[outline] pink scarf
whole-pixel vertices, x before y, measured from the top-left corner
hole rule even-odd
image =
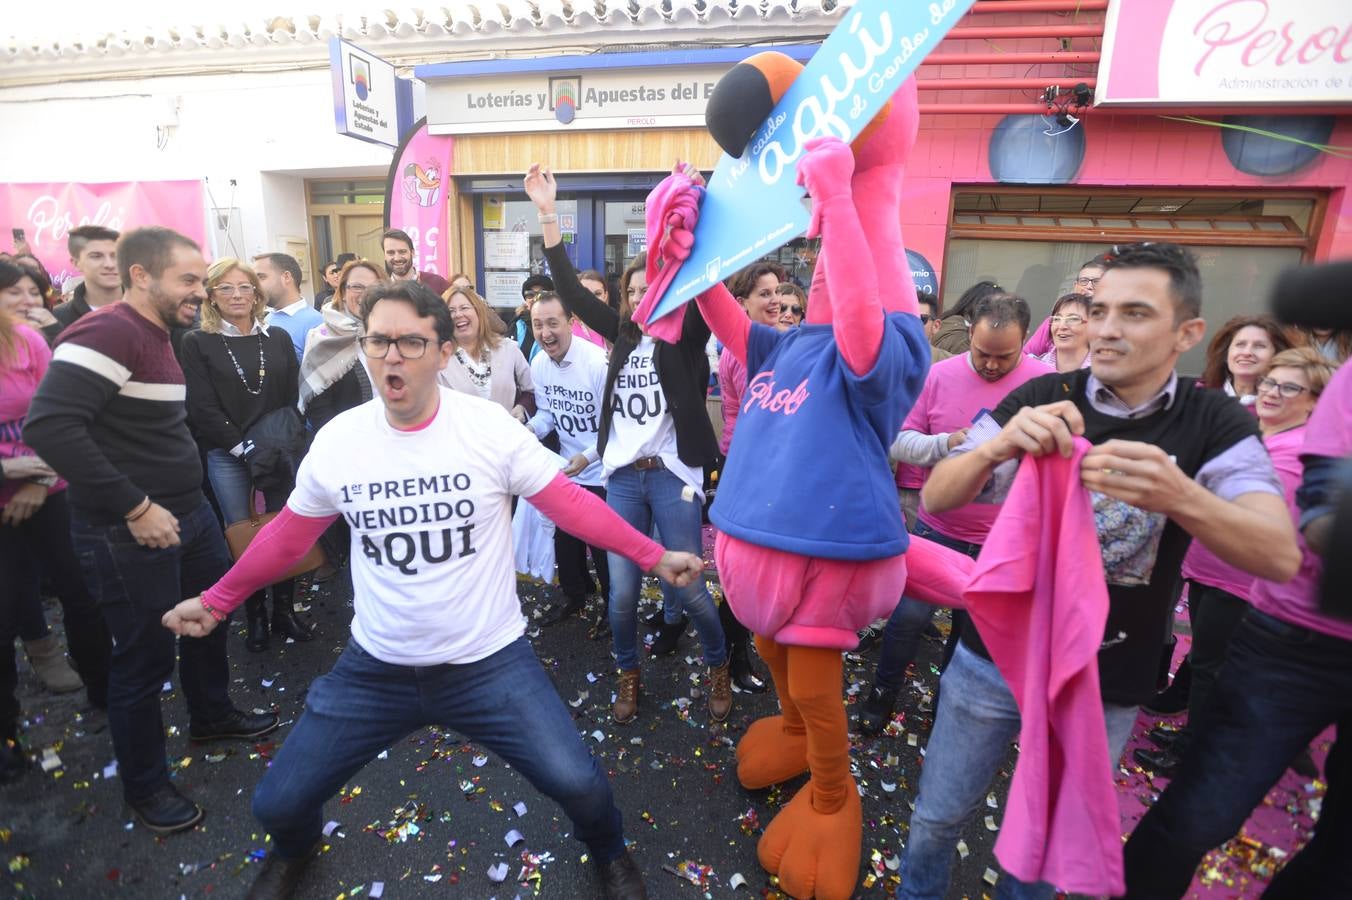
[[[682,263],[688,258],[693,242],[693,232],[705,189],[677,170],[668,176],[651,191],[646,202],[646,219],[648,255],[646,265],[647,290],[643,300],[635,310],[635,321],[645,322],[674,279]],[[685,307],[681,306],[644,326],[647,334],[669,343],[676,343],[681,337]]]
[[[1108,612],[1108,594],[1090,499],[1079,479],[1080,462],[1091,445],[1078,438],[1070,460],[1055,453],[1038,458],[1024,457],[1007,498],[978,559],[965,595],[969,614],[1015,698],[1021,714],[1020,750],[995,855],[1008,872],[1026,882],[1044,881],[1073,893],[1117,896],[1125,892],[1119,807],[1112,780],[1097,664]]]

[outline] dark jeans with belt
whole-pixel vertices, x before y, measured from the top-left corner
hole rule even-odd
[[[1158,899],[1183,897],[1205,853],[1232,837],[1287,769],[1291,759],[1332,723],[1337,725],[1337,739],[1325,768],[1328,788],[1315,838],[1289,863],[1264,896],[1288,898],[1352,897],[1352,868],[1346,864],[1352,834],[1352,642],[1287,623],[1252,609],[1234,632],[1224,666],[1209,693],[1176,776],[1136,828],[1125,848],[1128,897]]]
[[[1175,751],[1181,754],[1194,733],[1190,723],[1199,721],[1209,693],[1225,662],[1231,638],[1250,607],[1247,601],[1222,589],[1193,581],[1189,581],[1189,610],[1192,632],[1192,643],[1189,656],[1191,672],[1188,701],[1189,726],[1178,739],[1184,743],[1175,745]]]
[[[23,632],[24,608],[40,602],[40,576],[46,574],[62,606],[67,644],[75,668],[85,685],[90,703],[99,708],[107,705],[111,643],[107,629],[82,577],[72,546],[69,508],[64,491],[49,496],[40,508],[28,519],[17,526],[0,526],[0,595],[0,740],[11,736],[20,710],[15,694],[17,677],[13,647],[15,635]]]
[[[588,545],[560,527],[555,527],[554,544],[560,587],[567,598],[580,600],[596,591],[596,582],[588,571],[587,558]],[[610,591],[609,570],[607,552],[602,548],[590,547],[592,558],[600,584],[601,595],[608,602]],[[604,502],[606,498],[606,491],[602,486],[578,485],[583,489],[593,494]]]
[[[83,576],[114,639],[108,698],[109,727],[127,798],[139,801],[168,783],[163,722],[160,707],[161,686],[172,677],[177,653],[180,684],[192,721],[207,722],[226,718],[233,710],[228,694],[229,672],[226,647],[228,627],[217,627],[207,638],[177,638],[161,624],[162,615],[185,598],[196,596],[216,582],[231,566],[231,558],[213,511],[204,498],[194,511],[179,516],[180,545],[156,550],[138,545],[126,525],[94,525],[72,522],[73,542]]]

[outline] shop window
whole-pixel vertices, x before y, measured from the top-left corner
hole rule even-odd
[[[1203,195],[1199,196],[1095,195],[1092,189],[1051,195],[1023,192],[1013,197],[986,191],[959,191],[955,196],[941,289],[944,306],[949,306],[974,282],[990,279],[1028,300],[1038,323],[1058,296],[1069,291],[1080,265],[1115,244],[1146,240],[1171,241],[1186,245],[1197,255],[1203,281],[1203,313],[1212,334],[1229,317],[1265,311],[1270,288],[1281,270],[1311,258],[1315,236],[1307,232],[1322,213],[1323,197],[1311,195],[1264,198]],[[1201,371],[1206,342],[1180,359],[1179,370],[1193,375]],[[1018,216],[999,215],[1017,210]]]
[[[321,205],[352,204],[372,204],[383,205],[386,191],[386,181],[382,178],[352,180],[312,180],[308,182],[308,203]]]

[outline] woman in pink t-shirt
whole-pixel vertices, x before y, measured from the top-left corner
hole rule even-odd
[[[16,779],[26,767],[26,759],[17,742],[19,708],[15,692],[17,677],[13,647],[15,636],[23,635],[32,666],[54,689],[77,690],[84,685],[91,705],[105,709],[111,643],[98,610],[82,578],[72,546],[64,483],[22,441],[22,428],[31,399],[51,359],[51,352],[40,333],[0,312],[0,475],[0,580],[0,785]],[[71,672],[57,638],[48,631],[41,607],[40,586],[43,574],[50,579],[63,606],[69,649],[80,675]],[[0,261],[0,296],[14,286],[16,266]]]
[[[1276,353],[1254,377],[1256,396],[1254,406],[1262,435],[1290,505],[1301,480],[1302,470],[1300,459],[1306,423],[1333,373],[1333,367],[1313,348],[1300,347]],[[1195,721],[1224,662],[1231,635],[1252,602],[1253,577],[1223,562],[1195,540],[1183,562],[1182,572],[1189,585],[1189,609],[1193,641],[1190,655],[1191,679],[1188,695],[1189,721]],[[1163,748],[1158,752],[1139,748],[1134,752],[1137,762],[1168,778],[1176,768],[1189,739],[1187,730],[1156,729],[1147,735]]]

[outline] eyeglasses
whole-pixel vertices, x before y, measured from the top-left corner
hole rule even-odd
[[[1075,279],[1075,284],[1083,286],[1095,286],[1101,279],[1101,277],[1080,276]]]
[[[229,296],[236,294],[245,297],[254,295],[256,289],[250,284],[231,285],[229,284],[219,284],[212,288],[213,293]]]
[[[922,324],[928,324],[932,321],[932,317],[928,314],[920,314],[919,317]]]
[[[787,312],[793,315],[801,317],[804,313],[803,307],[797,306],[786,305],[781,307],[781,313]]]
[[[382,360],[387,358],[390,346],[397,345],[400,356],[406,360],[422,358],[431,339],[415,335],[407,335],[392,339],[377,335],[369,335],[358,339],[364,353],[368,358]]]
[[[1086,319],[1078,315],[1054,315],[1050,317],[1050,323],[1054,328],[1062,325],[1073,328],[1084,324]]]
[[[363,295],[368,288],[368,285],[358,284],[348,284],[343,287],[344,295],[359,296]]]
[[[523,291],[523,298],[527,300],[534,300],[544,295],[547,291],[543,289],[539,289],[537,290],[533,290]]]
[[[1288,399],[1294,398],[1309,390],[1307,387],[1288,382],[1278,382],[1268,377],[1258,379],[1257,386],[1258,393],[1277,389],[1282,397]]]

